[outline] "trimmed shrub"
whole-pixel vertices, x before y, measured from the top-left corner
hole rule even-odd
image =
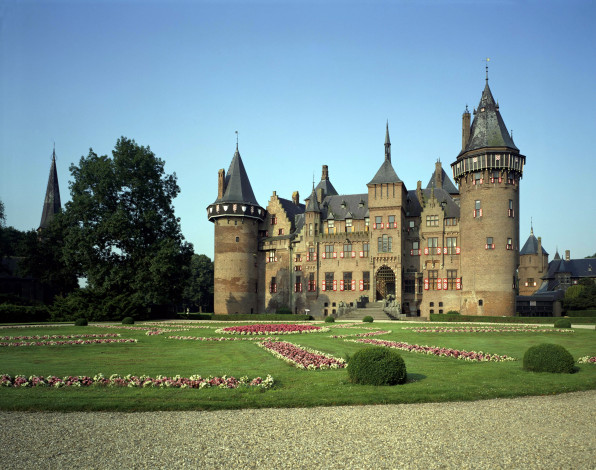
[[[324,321],[327,323],[330,323],[335,322],[335,318],[332,316],[327,316]]]
[[[371,317],[373,316],[365,316],[364,318],[363,316],[362,322],[371,323],[375,320]]]
[[[290,308],[283,306],[277,308],[275,314],[282,315],[287,315],[292,314],[292,310]]]
[[[88,320],[85,318],[79,318],[75,320],[75,326],[88,326]]]
[[[453,310],[451,310],[447,312],[447,315],[460,315],[460,312]]]
[[[122,324],[134,324],[134,320],[133,317],[126,317],[122,319]]]
[[[3,323],[39,322],[43,322],[49,320],[49,314],[47,306],[33,306],[13,305],[5,304],[0,306],[0,322]]]
[[[366,385],[392,385],[405,383],[407,379],[407,373],[405,363],[399,353],[392,349],[381,347],[367,347],[356,352],[351,358],[347,368],[350,381],[354,383]]]
[[[557,328],[571,328],[571,323],[569,319],[565,318],[559,318],[561,319],[557,319],[554,323],[554,327]]]
[[[566,312],[567,317],[596,317],[596,310],[571,310]]]
[[[543,343],[538,345],[530,347],[525,353],[523,359],[523,369],[527,371],[538,372],[563,373],[572,373],[574,369],[574,358],[564,347],[556,344],[547,343]]]

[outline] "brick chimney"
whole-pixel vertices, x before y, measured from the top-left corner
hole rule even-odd
[[[218,199],[222,198],[225,192],[225,170],[221,168],[218,172]]]
[[[470,136],[471,125],[470,124],[471,120],[471,116],[468,110],[467,105],[462,117],[462,149],[464,151]]]
[[[538,256],[540,261],[540,271],[538,272],[543,272],[544,270],[544,257],[542,253],[542,244],[541,237],[537,237],[538,244],[537,253]]]
[[[442,166],[440,160],[437,160],[436,164],[435,165],[435,188],[443,189],[442,188]]]
[[[292,194],[292,201],[295,205],[299,205],[299,193],[298,191],[294,191]]]
[[[417,181],[416,195],[418,199],[421,206],[424,207],[422,195],[421,183],[422,184],[420,180]]]
[[[327,165],[323,165],[322,168],[322,175],[321,179],[322,181],[327,180],[329,180],[328,166]]]
[[[565,250],[565,260],[569,261],[570,259],[570,250]]]

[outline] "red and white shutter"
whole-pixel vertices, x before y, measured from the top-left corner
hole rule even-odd
[[[337,280],[334,280],[333,283],[333,291],[336,291],[337,289]]]
[[[344,291],[344,280],[340,280],[340,291]]]
[[[429,254],[429,249],[430,248],[426,247],[424,249],[424,254],[427,255]]]
[[[447,290],[448,286],[448,282],[447,278],[444,278],[443,281],[443,290]]]
[[[460,247],[456,247],[455,250],[456,255],[462,254],[461,253],[461,249]]]
[[[365,252],[361,251],[359,253],[360,258],[363,258],[364,257],[364,253]]]
[[[361,280],[359,281],[360,291],[362,291],[364,290],[364,280]]]
[[[446,254],[444,255],[448,254],[448,249],[449,248],[445,247],[443,249],[443,254]]]
[[[461,278],[456,278],[456,290],[461,290]]]
[[[424,290],[429,290],[429,280],[430,279],[426,278],[424,280]]]
[[[442,290],[442,280],[443,279],[439,278],[437,280],[437,290]]]
[[[322,282],[322,291],[326,291],[326,282],[324,279]]]
[[[350,282],[352,283],[351,290],[354,291],[356,290],[356,282],[354,279]]]
[[[438,256],[439,255],[441,254],[441,248],[439,247],[437,247],[436,251]]]
[[[344,258],[344,252],[342,252],[344,251],[340,252],[340,258]]]
[[[354,251],[352,251],[352,258],[355,258],[356,256],[356,252]]]

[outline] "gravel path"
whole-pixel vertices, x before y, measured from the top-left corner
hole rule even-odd
[[[412,468],[543,469],[547,468],[596,469],[596,390],[551,396],[453,403],[335,407],[302,409],[274,409],[204,412],[181,412],[123,413],[101,412],[46,413],[0,412],[0,440],[3,468],[181,468],[317,468],[375,469]]]

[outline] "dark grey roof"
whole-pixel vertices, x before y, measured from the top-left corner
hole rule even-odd
[[[392,165],[390,160],[386,158],[374,177],[367,185],[390,183],[396,183],[401,182],[394,169]]]
[[[439,188],[434,188],[434,196],[440,202],[445,201],[447,204],[445,208],[445,217],[450,218],[460,218],[460,207],[446,190]],[[421,201],[419,201],[415,190],[409,190],[407,196],[406,215],[410,217],[419,217],[422,212],[422,206]],[[423,196],[426,200],[430,200],[432,189],[426,189],[422,190]]]
[[[548,290],[555,290],[558,286],[560,282],[557,278],[557,273],[565,273],[570,275],[570,278],[596,278],[596,258],[586,258],[584,259],[578,259],[566,260],[560,259],[551,261],[548,266],[547,274],[542,279],[548,280]]]
[[[347,218],[358,219],[363,219],[368,216],[368,194],[354,194],[350,195],[340,195],[328,196],[323,200],[322,207],[322,219],[343,220]]]
[[[255,197],[248,177],[238,150],[237,148],[225,178],[225,191],[221,199],[216,200],[216,202],[243,203],[248,203],[256,205],[259,205]]]
[[[48,227],[55,214],[57,214],[61,209],[61,204],[58,179],[55,156],[55,149],[53,153],[51,166],[49,176],[43,208],[41,220],[39,228],[43,229]]]
[[[534,235],[532,231],[520,252],[520,255],[538,254],[538,240]],[[542,246],[542,254],[548,254]]]
[[[516,151],[520,151],[515,145],[500,114],[498,105],[495,102],[487,81],[478,107],[475,111],[475,116],[471,128],[470,137],[465,148],[461,153],[489,147],[506,147]]]
[[[442,188],[450,194],[460,194],[457,188],[446,173],[444,169],[441,168],[441,174]],[[435,173],[434,171],[426,188],[429,189],[435,185]]]
[[[314,186],[310,196],[306,199],[307,203],[306,205],[305,212],[321,212],[321,211],[316,195]]]
[[[330,195],[336,195],[338,194],[336,190],[332,184],[329,179],[322,179],[318,184],[315,189],[315,191],[318,191],[319,189],[323,189],[323,195],[324,197]]]
[[[282,207],[286,214],[289,220],[293,220],[296,214],[305,213],[305,204],[296,204],[291,200],[286,199],[278,197]]]

